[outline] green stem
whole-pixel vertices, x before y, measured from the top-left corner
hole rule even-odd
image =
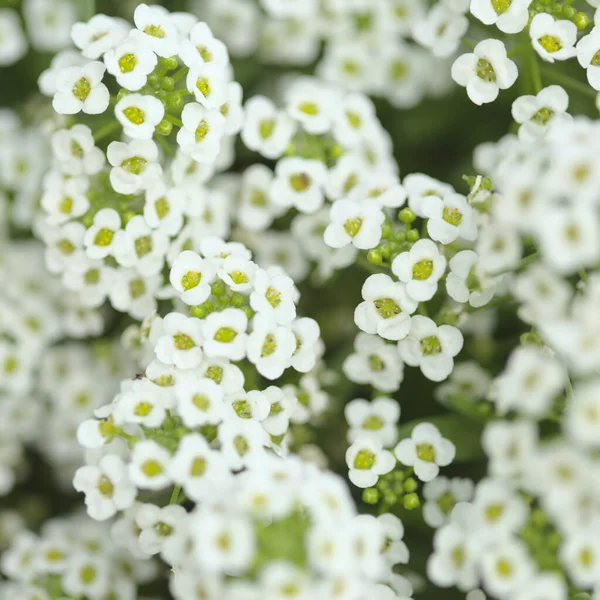
[[[464,38],[461,40],[461,44],[467,48],[471,50],[472,50],[477,46],[478,42],[474,40]]]
[[[531,75],[534,92],[536,94],[542,90],[543,86],[541,77],[540,66],[538,62],[537,54],[531,46],[530,56],[529,63],[530,61]]]
[[[95,0],[79,0],[81,20],[86,22],[90,20],[96,13],[95,6]]]
[[[168,141],[167,139],[160,135],[155,137],[155,141],[160,145],[168,156],[173,157],[174,157],[176,153],[174,148],[172,146]]]
[[[419,303],[417,311],[420,315],[427,317],[429,316],[429,314],[425,303],[421,302],[422,303]]]
[[[530,255],[521,259],[519,262],[512,266],[495,272],[490,275],[494,277],[506,273],[518,271],[522,269],[528,265],[538,260],[539,256],[539,252],[536,251]]]
[[[547,77],[553,80],[557,83],[565,87],[569,88],[595,100],[597,95],[597,92],[584,82],[577,80],[566,74],[556,70],[547,68],[542,68],[542,74]]]
[[[165,120],[169,121],[175,125],[179,127],[183,127],[183,124],[181,120],[174,116],[169,114],[165,114],[164,117]]]
[[[169,503],[170,505],[177,504],[179,500],[179,495],[181,491],[181,486],[177,485],[173,489],[171,497]]]
[[[182,67],[172,75],[172,79],[176,82],[184,76],[186,75],[189,70],[188,66],[183,66],[185,67]]]
[[[95,132],[93,136],[95,142],[97,142],[109,135],[121,127],[119,121],[113,120],[101,127]]]
[[[530,40],[526,40],[512,48],[507,54],[507,57],[510,58],[521,53],[525,50],[531,47],[531,43]]]

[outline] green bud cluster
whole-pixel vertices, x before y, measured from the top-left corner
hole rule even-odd
[[[558,550],[562,542],[562,538],[543,509],[536,507],[531,512],[528,520],[522,529],[519,534],[529,549],[529,553],[542,571],[549,570],[560,570],[560,563],[558,557]]]
[[[413,510],[419,508],[421,502],[417,492],[419,485],[418,481],[412,476],[412,468],[398,469],[380,477],[375,487],[363,490],[363,501],[367,504],[376,505],[380,503],[388,509],[394,506],[400,505],[406,510]]]
[[[573,0],[566,0],[562,2],[553,0],[537,0],[529,6],[529,15],[531,20],[536,14],[544,12],[551,14],[557,19],[564,19],[572,21],[580,31],[584,29],[590,24],[590,17],[584,12],[578,11],[572,4]]]
[[[219,280],[211,285],[212,299],[207,299],[204,303],[190,307],[190,314],[195,317],[203,319],[213,312],[220,312],[228,308],[237,308],[243,310],[249,319],[254,315],[254,311],[249,307],[247,297],[238,292],[232,292],[223,281]]]

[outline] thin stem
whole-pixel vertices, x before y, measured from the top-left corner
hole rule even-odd
[[[186,75],[189,70],[188,66],[183,66],[177,71],[172,75],[172,79],[176,82],[184,76]]]
[[[88,21],[96,14],[95,5],[95,0],[79,0],[80,8],[80,13],[82,21]]]
[[[97,142],[109,135],[121,127],[120,123],[115,120],[108,123],[101,127],[95,132],[93,136],[95,142]]]
[[[175,150],[165,137],[159,135],[155,137],[156,142],[161,146],[166,154],[171,157],[174,157],[176,153]]]
[[[539,257],[539,252],[535,252],[530,255],[521,259],[519,262],[512,266],[495,272],[490,275],[494,277],[506,273],[518,271],[525,267],[531,263],[535,262]]]
[[[546,68],[542,68],[542,73],[544,76],[554,80],[555,82],[589,97],[595,100],[598,93],[585,83],[573,78],[566,74],[556,70]]]
[[[179,127],[183,127],[183,125],[182,121],[178,118],[174,116],[169,114],[165,114],[164,116],[165,120],[169,121],[175,125]]]
[[[474,40],[464,38],[462,39],[461,40],[461,44],[467,48],[471,50],[472,50],[477,46],[478,42]]]
[[[177,504],[178,504],[179,499],[179,495],[181,491],[181,486],[177,485],[173,489],[171,497],[169,503],[170,505]]]
[[[537,56],[535,50],[531,47],[530,57],[529,61],[530,63],[532,83],[533,85],[534,93],[538,93],[542,90],[543,86],[541,76],[540,67]]]
[[[507,53],[507,57],[510,58],[521,53],[522,51],[531,47],[531,42],[528,40],[519,44],[514,47]]]

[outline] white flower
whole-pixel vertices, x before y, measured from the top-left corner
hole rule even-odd
[[[243,310],[234,308],[228,308],[220,312],[214,312],[208,315],[202,322],[202,330],[204,338],[204,351],[208,357],[223,357],[235,361],[242,360],[246,354],[246,350],[249,340],[246,332],[248,325],[248,319]]]
[[[478,19],[486,25],[490,25],[495,24],[503,33],[513,34],[522,31],[527,25],[529,18],[529,12],[528,10],[532,0],[471,0],[470,5],[470,12]]]
[[[370,334],[377,334],[386,339],[395,341],[404,338],[409,333],[411,320],[409,316],[417,310],[418,302],[412,299],[406,292],[406,288],[403,283],[395,282],[386,274],[375,274],[368,277],[362,288],[362,296],[364,301],[357,306],[354,313],[354,321],[360,329]]]
[[[165,186],[157,183],[145,192],[144,217],[149,226],[171,236],[177,234],[182,229],[183,221],[183,212],[186,198],[183,190],[176,188],[168,188]]]
[[[183,314],[171,312],[163,320],[164,333],[157,341],[155,347],[156,356],[162,363],[174,365],[178,368],[185,369],[196,368],[202,361],[202,322],[194,317],[187,317]]]
[[[129,476],[132,482],[140,489],[157,490],[166,488],[172,483],[167,471],[168,466],[171,459],[171,455],[168,451],[153,440],[144,440],[136,443],[131,454],[131,462],[129,466]]]
[[[417,241],[409,251],[400,253],[392,262],[392,271],[400,281],[406,284],[406,291],[410,297],[419,302],[431,300],[438,288],[438,282],[445,272],[447,263],[446,259],[439,251],[438,247],[432,240],[422,239]]]
[[[573,441],[586,447],[596,448],[600,443],[600,438],[597,436],[600,428],[600,397],[598,394],[600,387],[600,382],[596,379],[588,382],[579,383],[574,390],[573,394],[567,405],[564,422],[565,428]]]
[[[535,346],[528,345],[519,347],[512,353],[502,374],[493,381],[490,397],[495,403],[500,414],[505,414],[512,409],[529,416],[542,417],[551,409],[553,402],[566,385],[566,376],[564,368],[557,359]]]
[[[520,96],[514,101],[511,109],[514,120],[521,125],[518,132],[519,138],[524,141],[533,141],[540,138],[552,124],[562,123],[570,119],[570,115],[566,112],[569,104],[569,98],[567,93],[561,86],[552,85],[543,89],[535,96]]]
[[[124,134],[134,139],[147,140],[152,139],[156,127],[162,120],[164,116],[164,107],[161,101],[153,96],[133,93],[126,95],[118,101],[115,107],[115,115],[123,127]]]
[[[177,401],[177,410],[184,424],[191,429],[205,425],[215,425],[221,422],[224,417],[223,389],[211,379],[202,378],[197,380],[185,380],[175,385],[175,394]]]
[[[409,438],[400,441],[394,449],[395,456],[401,463],[414,468],[414,472],[421,481],[430,481],[436,478],[439,472],[439,467],[448,465],[454,460],[456,449],[452,442],[442,437],[438,429],[430,423],[421,423],[414,428]]]
[[[201,105],[191,102],[184,107],[181,118],[183,125],[177,133],[177,141],[183,153],[188,154],[196,161],[200,163],[209,163],[215,160],[220,151],[226,123],[225,118],[219,110],[207,109]]]
[[[455,193],[454,189],[451,186],[422,173],[411,173],[404,178],[403,185],[408,195],[408,201],[409,207],[418,217],[426,217],[422,211],[423,204],[428,198],[433,197],[443,198],[444,196]]]
[[[285,395],[281,388],[274,386],[269,386],[263,393],[269,404],[269,413],[266,418],[262,420],[262,425],[267,433],[273,436],[280,436],[285,434],[289,427],[290,418],[295,409],[297,398]]]
[[[274,159],[278,158],[284,153],[294,134],[297,126],[293,119],[283,112],[278,110],[270,100],[262,96],[256,96],[248,101],[245,106],[246,118],[241,134],[242,141],[250,149],[258,152],[267,158]]]
[[[110,142],[107,151],[107,158],[112,167],[110,174],[110,181],[115,191],[121,194],[136,194],[143,190],[151,188],[157,178],[161,176],[162,170],[158,162],[158,148],[152,140],[134,140],[128,143],[116,142]]]
[[[298,157],[288,157],[280,160],[275,169],[275,177],[271,185],[270,196],[272,201],[276,206],[297,208],[302,213],[314,213],[323,205],[324,201],[323,187],[327,179],[328,174],[326,166],[319,160],[309,160]]]
[[[245,118],[244,110],[242,105],[243,97],[243,87],[237,82],[228,82],[226,90],[226,101],[218,108],[226,120],[225,131],[226,136],[232,136],[238,134],[242,129]]]
[[[129,39],[113,49],[108,50],[104,56],[104,61],[108,72],[116,78],[118,84],[123,88],[130,91],[138,91],[146,84],[147,76],[155,69],[157,62],[157,56],[152,50],[145,48],[138,42],[132,39]]]
[[[493,102],[498,96],[500,89],[508,89],[516,82],[518,71],[516,64],[508,58],[504,43],[495,39],[487,39],[477,44],[473,53],[463,54],[453,63],[451,73],[454,81],[467,89],[467,93],[472,102],[478,105],[485,103]]]
[[[96,466],[88,466],[80,467],[75,474],[73,484],[77,491],[85,493],[85,501],[89,515],[96,520],[105,520],[115,515],[117,511],[126,509],[133,504],[137,493],[135,486],[129,480],[126,467],[121,459],[115,455],[105,455]]]
[[[238,210],[238,220],[243,227],[252,231],[265,231],[277,215],[286,211],[285,207],[277,206],[272,202],[270,194],[273,172],[266,166],[259,163],[248,168],[242,175],[240,195],[240,204]]]
[[[353,443],[359,439],[373,439],[388,448],[395,444],[398,436],[397,425],[400,414],[400,405],[393,399],[386,397],[378,397],[370,403],[362,398],[354,399],[344,407],[344,414],[349,427],[347,438],[349,443]]]
[[[62,172],[73,177],[85,174],[90,175],[96,174],[103,168],[105,161],[104,153],[94,145],[93,135],[89,127],[82,124],[77,124],[69,129],[60,129],[53,134],[51,140],[53,156],[59,162],[59,166]]]
[[[146,277],[141,275],[137,269],[129,268],[121,268],[116,271],[109,294],[111,304],[117,310],[128,313],[134,318],[138,320],[144,319],[157,308],[156,298],[159,294],[159,289],[162,283],[161,275],[157,274]]]
[[[459,194],[450,194],[442,198],[430,197],[424,200],[421,210],[428,219],[427,230],[432,239],[445,245],[449,244],[460,238],[469,241],[475,240],[477,236],[477,227],[474,221],[474,211],[464,196]]]
[[[397,175],[393,173],[383,172],[373,172],[365,175],[349,192],[348,198],[352,200],[365,200],[368,202],[376,204],[381,208],[400,208],[405,202],[407,197],[407,193],[400,183]]]
[[[186,78],[186,85],[189,92],[194,95],[197,102],[207,109],[219,109],[226,101],[227,97],[228,81],[227,72],[222,66],[210,63],[201,63],[191,66]]]
[[[524,583],[533,575],[534,567],[532,560],[524,543],[514,538],[510,538],[501,541],[496,545],[484,551],[480,558],[482,577],[486,590],[498,597],[514,597],[515,593],[520,590]]]
[[[140,380],[134,380],[130,388],[122,391],[118,396],[118,400],[112,414],[115,424],[134,423],[153,428],[161,427],[166,415],[166,404],[162,388],[145,378]]]
[[[55,111],[60,114],[75,114],[81,112],[94,115],[102,113],[108,108],[110,95],[107,87],[101,82],[106,68],[101,62],[95,61],[82,66],[66,67],[57,74],[56,83],[56,91],[53,98],[52,105]]]
[[[387,344],[379,337],[360,332],[356,337],[354,346],[355,352],[349,355],[343,363],[344,374],[352,381],[362,384],[369,384],[385,392],[392,392],[398,389],[403,378],[403,364],[394,345]]]
[[[431,527],[438,528],[447,523],[451,513],[458,502],[468,502],[473,498],[474,485],[472,480],[465,478],[455,478],[449,479],[445,477],[438,477],[432,481],[425,483],[423,487],[423,496],[425,500],[423,507],[423,517],[426,523]]]
[[[600,90],[600,28],[596,25],[588,35],[581,38],[577,44],[576,50],[577,54],[577,58],[581,66],[586,69],[587,79],[591,86],[596,90]]]
[[[168,465],[168,473],[172,480],[182,486],[187,496],[197,502],[210,495],[216,486],[226,480],[229,474],[226,462],[220,452],[211,449],[203,436],[197,433],[191,433],[182,438],[175,454]]]
[[[475,252],[471,250],[464,250],[456,254],[449,262],[450,271],[446,279],[446,289],[450,297],[457,302],[463,303],[467,302],[472,306],[476,308],[484,306],[491,300],[495,293],[496,287],[493,281],[485,276],[478,267],[479,258]]]
[[[568,597],[568,592],[567,585],[562,576],[557,573],[545,572],[536,575],[524,584],[519,591],[516,592],[515,600],[534,600],[541,597],[551,600],[560,600]]]
[[[249,361],[256,366],[259,373],[268,379],[272,380],[280,377],[289,365],[293,354],[296,348],[296,339],[292,330],[288,327],[278,325],[273,317],[264,313],[257,313],[253,319],[253,332],[248,336],[247,347],[247,356]]]
[[[578,586],[588,588],[597,583],[600,578],[600,538],[598,535],[598,525],[596,521],[595,526],[583,528],[568,534],[560,549],[559,554],[561,561],[574,584]]]
[[[451,56],[458,50],[461,40],[469,28],[469,22],[465,15],[458,13],[447,6],[441,1],[432,7],[427,16],[416,21],[412,29],[412,34],[416,42],[428,49],[437,57],[443,58]]]
[[[121,220],[119,214],[113,209],[105,208],[98,211],[94,217],[93,224],[85,231],[84,241],[87,256],[91,259],[99,259],[104,258],[112,253],[115,235],[121,229]]]
[[[112,252],[119,264],[126,267],[135,267],[143,277],[148,277],[159,273],[164,265],[164,257],[169,245],[169,238],[159,230],[152,230],[146,222],[142,215],[135,215],[128,222],[124,229],[119,230],[115,235]]]
[[[202,258],[195,252],[187,250],[180,253],[173,263],[170,273],[170,283],[180,295],[181,300],[186,304],[191,306],[203,303],[211,296],[211,287],[216,275],[216,268],[211,260]]]
[[[189,39],[182,40],[179,50],[179,55],[186,66],[190,67],[200,64],[208,63],[225,67],[229,64],[229,57],[226,45],[222,42],[214,37],[212,32],[208,25],[202,21],[194,25],[189,34]]]
[[[102,260],[92,261],[86,257],[79,259],[75,259],[67,266],[62,279],[65,287],[79,293],[82,304],[87,307],[98,307],[103,304],[114,283],[114,270],[104,265]]]
[[[186,520],[187,511],[182,506],[174,505],[168,505],[162,508],[150,503],[147,503],[138,505],[135,515],[135,522],[140,531],[139,534],[139,547],[141,551],[148,555],[153,555],[161,552],[163,555],[171,540],[180,533],[179,529],[182,527]]]
[[[71,37],[75,45],[82,50],[82,56],[88,59],[97,60],[106,52],[123,41],[126,37],[129,31],[128,25],[124,20],[107,16],[103,14],[96,14],[87,22],[79,22],[74,24],[71,29]]]
[[[361,146],[369,134],[373,124],[377,119],[375,107],[372,100],[363,94],[359,93],[349,93],[344,95],[342,99],[336,99],[336,106],[340,109],[333,110],[332,115],[333,123],[332,132],[336,140],[342,145],[353,149]],[[341,197],[337,193],[336,198]],[[345,154],[341,160],[343,161]]]
[[[21,59],[27,52],[28,46],[17,12],[8,8],[4,8],[0,10],[0,65],[7,66],[15,63]]]
[[[360,249],[368,249],[376,247],[381,239],[381,226],[385,219],[385,215],[379,207],[367,203],[341,199],[334,202],[330,211],[330,222],[324,233],[325,244],[333,248],[341,248],[351,244]]]
[[[291,328],[296,340],[296,346],[291,361],[291,366],[297,371],[303,373],[308,373],[313,369],[318,358],[322,355],[324,348],[320,336],[320,328],[318,322],[313,319],[304,317],[295,319],[291,324]]]
[[[86,195],[89,187],[89,181],[85,178],[79,178],[63,179],[61,176],[53,177],[53,174],[49,174],[46,178],[45,184],[45,190],[41,200],[41,205],[48,214],[48,222],[54,224],[60,224],[74,218],[80,217],[86,213],[89,207],[89,201]]]
[[[370,439],[359,439],[348,448],[345,456],[349,471],[348,475],[351,482],[358,487],[363,488],[368,488],[373,486],[377,483],[379,476],[388,473],[394,469],[396,462],[391,452],[383,449],[380,443]]]
[[[535,15],[530,24],[529,29],[529,33],[533,47],[542,59],[552,63],[556,60],[565,60],[571,58],[576,55],[575,44],[577,40],[577,27],[572,21],[566,20],[560,20],[556,21],[553,16],[547,13],[540,13]]]
[[[157,6],[151,7],[145,4],[141,4],[136,7],[134,14],[134,22],[138,31],[133,30],[132,35],[135,34],[134,39],[139,40],[145,47],[150,49],[155,52],[158,56],[166,58],[176,54],[178,47],[178,32],[170,14],[163,7]]]
[[[337,98],[327,87],[309,78],[300,78],[285,90],[285,96],[287,111],[293,119],[299,122],[304,130],[311,134],[319,135],[328,132],[332,125],[333,109]]]
[[[252,290],[254,285],[254,280],[258,271],[258,266],[254,262],[241,257],[232,255],[225,258],[218,272],[219,278],[226,283],[229,288],[234,291],[243,293]]]
[[[77,9],[69,0],[57,0],[49,4],[46,0],[24,0],[23,5],[23,13],[27,27],[28,34],[34,48],[43,52],[56,52],[71,45],[70,33],[71,27],[77,20]]]
[[[221,445],[221,452],[232,470],[238,470],[251,463],[254,458],[264,459],[265,447],[270,444],[269,436],[260,423],[252,419],[241,419],[228,419],[221,424],[218,429],[218,439]]]
[[[404,535],[404,527],[401,520],[396,516],[390,513],[386,513],[377,517],[378,521],[382,525],[385,537],[385,543],[383,553],[387,564],[392,567],[398,564],[406,564],[409,560],[409,551],[403,539]]]
[[[62,586],[66,594],[76,597],[81,596],[90,598],[93,597],[100,598],[108,594],[111,581],[110,576],[110,565],[106,557],[91,554],[85,550],[73,554],[67,564],[67,566],[62,578]]]
[[[280,325],[288,325],[296,318],[296,308],[294,300],[296,293],[294,282],[291,278],[284,274],[271,274],[260,268],[255,275],[253,289],[249,299],[251,308],[258,313],[263,313],[273,319]]]

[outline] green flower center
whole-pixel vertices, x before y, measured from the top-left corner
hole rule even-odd
[[[421,460],[427,462],[434,462],[436,454],[434,447],[428,443],[424,442],[417,445],[416,450],[417,457]]]
[[[196,143],[201,143],[207,136],[210,130],[207,120],[202,120],[196,129],[195,134],[195,139]]]
[[[383,319],[387,319],[401,313],[401,308],[393,299],[389,298],[381,298],[374,301],[375,308],[378,313]]]
[[[260,207],[267,205],[267,197],[260,189],[256,188],[251,191],[250,196],[250,203],[255,206]]]
[[[156,533],[159,537],[167,537],[172,534],[173,530],[171,526],[166,523],[162,522],[158,522],[154,524],[153,528]]]
[[[301,103],[298,107],[299,110],[304,113],[311,116],[317,116],[320,112],[319,106],[315,103],[309,102],[304,102],[306,103]]]
[[[359,179],[357,174],[353,172],[348,178],[344,184],[343,190],[345,194],[348,194],[358,183]]]
[[[206,411],[210,408],[211,404],[210,399],[204,394],[195,394],[192,398],[192,402],[199,410]]]
[[[476,70],[476,74],[479,78],[485,82],[491,83],[496,82],[496,74],[494,69],[491,63],[487,59],[481,58],[477,61]]]
[[[99,269],[94,268],[87,270],[84,276],[84,282],[89,285],[97,284],[100,278],[100,273]]]
[[[266,139],[272,136],[276,125],[276,119],[262,119],[259,124],[259,134],[262,139]]]
[[[436,499],[436,504],[444,515],[449,515],[456,504],[456,500],[454,496],[450,492],[446,492]]]
[[[170,210],[170,205],[166,197],[162,197],[155,202],[155,209],[157,216],[162,220],[169,214]]]
[[[248,419],[252,417],[252,412],[250,404],[244,400],[237,400],[232,405],[234,410],[239,417],[244,419]]]
[[[146,287],[145,282],[141,279],[134,279],[129,282],[129,291],[132,299],[137,299],[144,295],[146,291]]]
[[[232,328],[228,327],[223,327],[218,329],[214,336],[214,340],[223,343],[230,343],[234,341],[237,336],[238,332]]]
[[[248,451],[250,447],[246,439],[242,435],[237,435],[234,439],[234,446],[239,455],[243,457]]]
[[[491,4],[497,15],[501,15],[506,12],[512,3],[512,0],[491,0]]]
[[[232,280],[235,284],[244,284],[248,282],[248,278],[245,273],[244,273],[240,271],[233,271],[233,272],[229,274]]]
[[[454,226],[458,226],[461,223],[463,216],[457,208],[449,208],[444,208],[442,217],[444,221]]]
[[[72,139],[70,148],[71,150],[71,154],[76,157],[80,158],[84,155],[84,151],[82,147],[77,141],[73,140]]]
[[[563,46],[561,41],[558,37],[550,35],[545,35],[537,39],[538,43],[549,53],[554,53],[560,50]]]
[[[204,62],[210,62],[213,60],[213,56],[211,52],[209,51],[208,47],[203,45],[198,45],[196,49],[200,55]]]
[[[212,90],[211,85],[208,79],[204,78],[199,78],[196,83],[196,87],[204,97],[208,98],[210,95]]]
[[[433,271],[433,261],[428,259],[424,259],[417,262],[413,265],[413,279],[421,281],[427,280],[431,275]]]
[[[60,240],[56,245],[59,250],[64,254],[72,254],[75,250],[75,248],[71,241],[65,238],[65,239]]]
[[[130,73],[135,67],[137,63],[137,57],[133,53],[129,53],[122,55],[120,59],[119,58],[118,63],[119,68],[122,73]]]
[[[198,286],[201,280],[201,273],[193,271],[189,271],[181,278],[181,284],[184,290],[188,291]]]
[[[80,574],[80,578],[83,583],[87,584],[91,584],[95,581],[97,574],[96,569],[91,565],[87,565],[81,569]]]
[[[180,333],[173,336],[174,346],[179,350],[185,350],[185,351],[189,350],[195,346],[195,344],[191,337],[182,333]]]
[[[513,566],[508,560],[504,559],[500,559],[496,565],[496,570],[499,575],[503,577],[510,577],[513,572]]]
[[[353,468],[360,470],[368,470],[372,468],[374,464],[376,459],[375,454],[370,451],[366,449],[363,449],[358,452],[353,462]]]
[[[124,116],[133,124],[139,125],[145,122],[145,112],[141,109],[135,106],[131,106],[123,111]]]
[[[166,33],[163,27],[159,25],[155,25],[149,24],[144,29],[144,33],[153,37],[156,37],[161,39],[165,37]]]
[[[91,86],[88,80],[84,76],[74,84],[72,89],[72,93],[76,98],[82,102],[86,100],[89,95],[91,91]]]
[[[114,231],[110,229],[106,228],[101,228],[97,233],[94,239],[94,244],[103,247],[107,246],[111,244],[114,236]]]
[[[405,77],[408,70],[406,63],[402,61],[395,61],[391,67],[391,73],[390,73],[392,81],[397,81],[401,80]]]
[[[207,463],[206,459],[200,457],[196,457],[193,461],[189,472],[190,476],[195,477],[199,477],[203,475],[206,471]]]
[[[380,417],[376,415],[369,415],[364,421],[362,425],[363,429],[374,431],[380,430],[385,424],[385,421]]]
[[[465,553],[463,545],[459,545],[454,547],[450,554],[452,562],[457,568],[461,568],[465,562]]]
[[[373,354],[368,357],[368,361],[370,368],[374,371],[381,371],[385,368],[385,364],[383,360],[377,355]]]
[[[164,469],[162,465],[157,461],[153,459],[148,459],[150,460],[145,461],[141,467],[142,472],[148,477],[152,478],[158,476],[163,473]]]
[[[266,357],[270,356],[275,353],[277,346],[274,334],[269,333],[265,338],[261,351],[261,357]]]
[[[134,156],[130,158],[123,161],[120,166],[127,172],[132,174],[139,175],[144,171],[147,164],[147,160],[141,157]]]
[[[69,197],[64,197],[60,202],[58,206],[59,211],[63,214],[67,215],[71,213],[73,205],[73,199]]]
[[[145,417],[149,415],[152,411],[154,407],[151,403],[144,401],[137,403],[134,409],[134,415],[141,417]]]
[[[421,349],[422,353],[426,356],[434,356],[440,354],[442,351],[442,347],[438,337],[433,335],[421,339],[420,344]]]
[[[271,287],[269,287],[266,292],[265,297],[269,303],[273,308],[277,308],[277,307],[281,302],[281,294],[282,293]]]
[[[312,181],[310,176],[305,173],[295,173],[290,178],[290,184],[293,189],[298,192],[303,192],[307,190],[310,186]]]
[[[362,123],[362,119],[359,113],[352,111],[346,111],[346,117],[348,122],[352,128],[357,129],[361,127]]]
[[[205,373],[205,377],[211,379],[217,383],[221,383],[223,376],[223,368],[218,366],[210,366]]]
[[[112,497],[114,491],[114,487],[111,481],[106,475],[102,475],[99,479],[96,486],[101,495],[109,498]]]
[[[346,220],[344,224],[344,228],[347,234],[353,239],[359,232],[362,226],[363,219],[359,217],[354,218],[350,218]]]
[[[534,123],[541,125],[545,125],[553,118],[554,112],[552,109],[543,107],[535,113],[531,119]]]
[[[485,514],[486,519],[490,522],[494,522],[498,520],[503,514],[505,510],[505,505],[501,504],[491,504],[486,507]]]
[[[591,60],[591,63],[589,63],[593,66],[600,66],[600,50],[598,50],[594,55]]]

